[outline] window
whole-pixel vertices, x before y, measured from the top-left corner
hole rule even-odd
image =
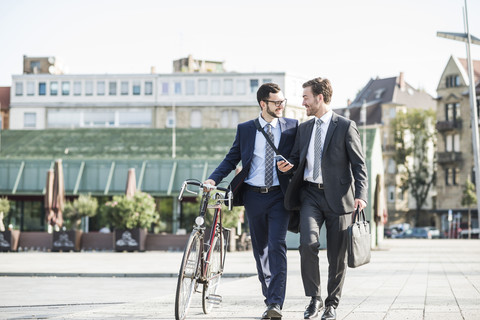
[[[25,112],[24,115],[24,127],[27,128],[35,128],[36,126],[36,113]]]
[[[52,96],[56,96],[58,93],[58,82],[56,81],[52,81],[50,84],[50,95]]]
[[[126,81],[122,81],[121,84],[121,95],[128,95],[129,93],[129,83]]]
[[[387,189],[387,196],[388,198],[387,197],[388,202],[394,202],[395,200],[395,186],[389,186]]]
[[[246,81],[244,80],[237,80],[236,83],[236,94],[239,95],[245,95],[246,93]]]
[[[459,103],[452,103],[448,104],[445,104],[445,120],[448,121],[456,121],[460,116],[460,107]]]
[[[169,93],[169,83],[167,82],[163,82],[162,85],[162,95],[168,95]]]
[[[105,81],[98,81],[97,84],[97,94],[98,96],[102,96],[105,95]]]
[[[132,94],[135,95],[140,95],[141,91],[141,86],[139,81],[134,81],[132,85]]]
[[[47,124],[48,128],[72,128],[80,126],[80,111],[68,110],[61,110],[57,111],[51,110],[53,111],[48,111],[47,118]]]
[[[223,110],[221,111],[220,124],[221,128],[227,128],[229,123],[229,110]]]
[[[231,127],[234,128],[238,125],[239,121],[239,114],[238,110],[232,110],[231,117]]]
[[[93,81],[86,81],[85,84],[85,95],[89,96],[93,95]]]
[[[446,77],[446,86],[447,88],[452,87],[456,87],[460,86],[460,79],[459,75],[451,75]]]
[[[70,82],[62,82],[62,95],[69,95],[70,93]]]
[[[198,94],[201,95],[207,95],[208,93],[208,80],[206,79],[200,79],[198,82]]]
[[[169,128],[173,128],[175,125],[175,118],[172,110],[170,110],[167,112],[166,123],[166,127]]]
[[[224,79],[223,84],[223,94],[226,95],[232,95],[233,93],[233,80],[231,79]]]
[[[263,84],[267,83],[271,83],[272,81],[272,79],[268,78],[264,79],[263,80]]]
[[[174,87],[175,95],[181,95],[182,93],[182,89],[181,82],[175,82]]]
[[[18,96],[22,96],[23,94],[23,82],[16,82],[15,85],[15,95]]]
[[[395,174],[396,172],[396,165],[395,161],[391,158],[389,160],[388,158],[388,163],[387,172],[390,174]]]
[[[84,115],[84,126],[100,127],[113,126],[115,121],[115,114],[113,111],[105,110],[95,110],[97,111],[85,112]]]
[[[258,91],[259,85],[259,80],[257,79],[250,79],[250,93],[256,93],[257,89]]]
[[[73,84],[73,93],[76,97],[77,96],[81,95],[82,90],[82,86],[81,81],[74,81]]]
[[[35,74],[40,72],[41,71],[40,69],[41,65],[40,61],[36,60],[32,61],[30,61],[30,69],[32,73],[36,73]]]
[[[194,80],[186,80],[185,85],[186,89],[186,95],[194,95],[195,93],[195,84]]]
[[[153,93],[153,85],[152,81],[146,81],[145,84],[145,95],[152,95]]]
[[[110,83],[109,81],[109,95],[111,96],[115,96],[117,93],[117,82],[115,82],[111,81]]]
[[[42,96],[46,95],[46,83],[44,82],[39,82],[39,85],[38,94]]]
[[[452,181],[453,170],[450,168],[446,168],[445,171],[445,185],[447,185],[447,186],[451,184],[450,182]]]
[[[28,81],[27,84],[27,95],[29,96],[33,96],[35,92],[35,83],[32,81]]]
[[[452,152],[453,150],[453,135],[446,135],[445,140],[446,138],[445,145],[445,151],[448,152]]]
[[[390,107],[389,113],[389,117],[393,119],[394,118],[396,117],[396,109],[397,108],[393,107],[391,109]]]
[[[124,127],[150,127],[152,123],[152,112],[149,110],[137,110],[134,109],[126,111],[118,111],[119,126]]]
[[[220,126],[223,128],[234,128],[238,124],[238,120],[239,114],[237,110],[223,110],[221,111],[220,120]]]
[[[460,169],[458,168],[452,168],[452,184],[454,185],[458,185],[458,183],[460,180]]]
[[[193,128],[201,128],[202,126],[202,115],[200,110],[192,110],[190,117],[190,127]]]
[[[462,151],[460,149],[460,136],[459,134],[455,134],[453,137],[453,151],[458,152]]]
[[[211,95],[220,95],[220,90],[221,92],[220,85],[220,80],[216,79],[211,81]]]

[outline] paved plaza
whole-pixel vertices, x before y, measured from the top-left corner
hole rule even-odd
[[[90,252],[72,253],[27,252],[11,253],[0,253],[0,319],[174,319],[174,297],[176,285],[176,274],[182,258],[182,252],[154,252],[139,253]],[[384,241],[379,249],[373,251],[371,264],[348,270],[340,306],[337,310],[338,319],[354,320],[373,319],[433,319],[438,320],[461,319],[480,319],[480,240],[420,240],[397,239]],[[219,307],[215,307],[210,314],[204,315],[201,308],[201,294],[195,294],[187,319],[259,319],[264,307],[252,252],[228,252],[225,273],[220,291],[224,301]],[[287,296],[283,310],[284,320],[303,319],[303,311],[309,300],[304,295],[301,281],[298,250],[288,250],[288,275]],[[326,250],[321,250],[322,293],[325,298],[327,273]]]

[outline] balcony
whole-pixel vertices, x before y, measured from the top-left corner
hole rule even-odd
[[[462,129],[462,121],[458,119],[454,121],[438,121],[436,125],[436,129],[440,132],[458,130]]]
[[[444,164],[457,163],[462,161],[462,153],[460,152],[438,152],[437,155],[437,160],[438,164]]]

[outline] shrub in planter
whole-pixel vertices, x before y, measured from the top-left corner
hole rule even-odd
[[[67,202],[64,209],[65,223],[66,228],[68,231],[62,230],[64,231],[54,232],[52,251],[64,251],[75,250],[79,252],[82,233],[82,231],[78,230],[80,226],[82,218],[87,217],[92,217],[96,215],[98,207],[98,201],[90,195],[81,194],[79,197],[71,202]]]
[[[112,226],[116,229],[115,246],[115,250],[120,251],[131,251],[138,250],[143,251],[145,247],[146,230],[154,222],[158,220],[158,215],[155,209],[155,200],[148,194],[143,192],[137,191],[132,198],[124,195],[120,196],[114,196],[112,201],[106,202],[102,209],[109,219]]]

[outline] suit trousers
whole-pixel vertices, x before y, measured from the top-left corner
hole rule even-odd
[[[287,273],[286,242],[286,234],[288,226],[289,216],[288,212],[284,209],[284,196],[282,190],[277,190],[264,194],[246,189],[244,195],[244,204],[249,225],[253,252],[256,263],[258,275],[261,285],[266,304],[278,303],[282,307],[285,298]]]
[[[347,227],[351,224],[352,218],[351,213],[345,214],[334,213],[329,207],[326,201],[325,194],[323,190],[310,186],[304,186],[301,190],[300,199],[301,199],[300,222],[300,239],[301,271],[302,279],[306,296],[321,296],[320,282],[319,254],[319,236],[321,227],[325,222],[327,234],[327,244],[328,276],[327,291],[328,295],[325,301],[325,306],[338,306],[340,299],[346,271],[347,245]]]

